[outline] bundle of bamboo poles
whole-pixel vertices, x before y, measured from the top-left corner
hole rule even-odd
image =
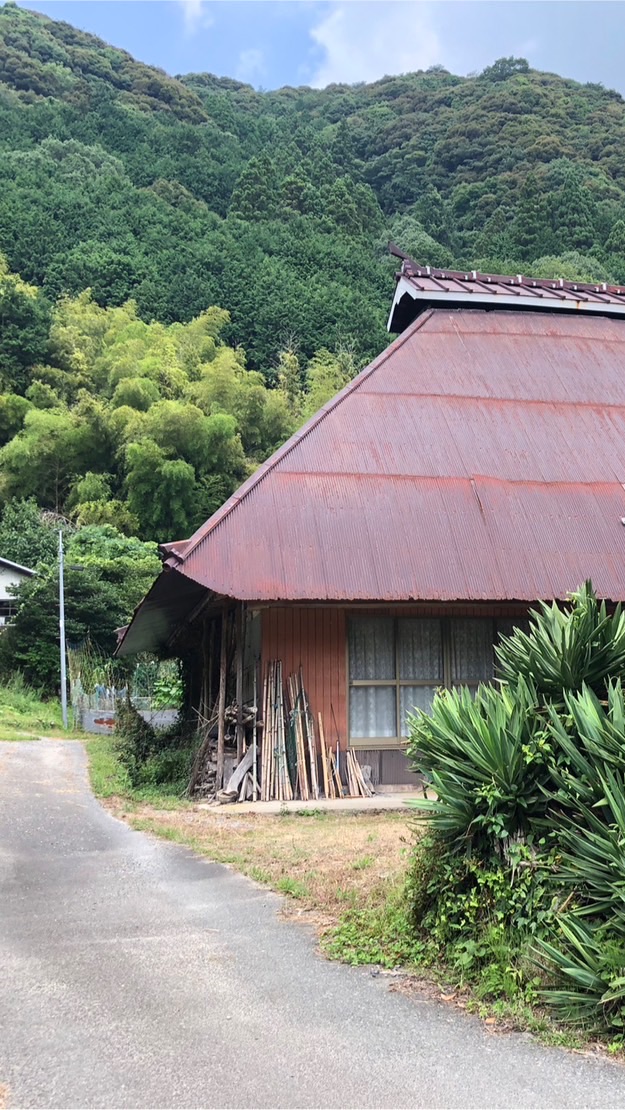
[[[318,721],[322,769],[325,798],[330,799],[345,796],[337,762],[338,752],[336,757],[326,744],[322,715],[318,713]]]
[[[298,674],[290,674],[287,685],[287,706],[289,725],[295,754],[296,772],[296,787],[299,796],[302,800],[319,799],[319,791],[316,742],[313,718],[303,680],[301,667]]]
[[[359,763],[354,752],[350,750],[345,753],[345,763],[350,795],[356,797],[360,796],[367,797],[371,797],[375,794],[370,784],[365,778]]]
[[[261,800],[291,801],[295,798],[305,801],[316,800],[320,798],[319,761],[321,765],[323,792],[327,799],[347,797],[370,797],[374,791],[364,777],[354,753],[349,751],[340,756],[338,744],[335,752],[327,745],[322,715],[318,712],[316,727],[305,686],[301,667],[284,682],[282,664],[279,660],[268,663],[263,690],[263,726],[261,752]],[[342,758],[347,789],[344,784],[339,763]]]
[[[264,723],[261,756],[261,800],[265,801],[275,799],[281,801],[291,801],[294,795],[287,761],[285,715],[283,698],[282,665],[281,661],[269,662],[264,683],[263,716]]]

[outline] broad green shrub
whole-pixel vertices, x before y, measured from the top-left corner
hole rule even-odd
[[[116,722],[115,726],[116,748],[120,759],[128,774],[133,787],[169,785],[179,785],[181,792],[186,785],[195,749],[194,735],[183,721],[176,722],[172,727],[164,729],[153,728],[128,700],[118,702],[116,709]]]
[[[555,798],[562,810],[577,812],[582,804],[588,807],[605,805],[604,788],[601,777],[608,769],[618,774],[625,774],[625,697],[620,678],[614,682],[609,680],[603,702],[590,690],[584,686],[579,694],[564,693],[565,713],[553,706],[548,707],[550,720],[549,728],[555,756],[551,770],[552,781],[559,788]]]
[[[410,884],[414,929],[426,947],[474,981],[488,982],[503,995],[509,992],[511,983],[535,996],[538,969],[544,998],[562,1018],[611,1033],[625,1025],[625,698],[621,682],[625,671],[625,619],[618,605],[611,615],[587,582],[564,607],[543,604],[532,614],[529,633],[518,630],[498,647],[500,679],[480,687],[474,696],[467,690],[439,692],[429,715],[419,712],[412,718],[409,751],[414,767],[424,772],[436,796],[413,803],[430,828],[417,845]]]

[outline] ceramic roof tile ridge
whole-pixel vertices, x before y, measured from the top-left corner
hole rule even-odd
[[[382,352],[338,393],[320,409],[236,490],[226,502],[203,524],[199,530],[186,541],[184,550],[178,557],[182,564],[180,568],[184,572],[184,563],[197,547],[263,480],[293,450],[332,412],[349,396],[355,392],[380,366],[409,340],[415,332],[425,325],[434,310],[429,310],[422,314]],[[181,543],[172,546],[181,547]]]

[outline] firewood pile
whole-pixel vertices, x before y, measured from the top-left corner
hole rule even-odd
[[[215,711],[210,718],[199,717],[199,731],[202,739],[193,763],[187,792],[189,796],[207,797],[215,795],[217,779],[217,715]],[[225,737],[224,756],[225,780],[228,781],[237,764],[236,745],[236,726],[238,718],[238,706],[233,703],[225,708]],[[242,706],[242,721],[245,728],[249,728],[254,723],[254,713],[253,708]]]

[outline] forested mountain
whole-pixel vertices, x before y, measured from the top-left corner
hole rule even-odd
[[[181,538],[190,533],[262,459],[387,342],[385,322],[393,287],[394,263],[385,249],[389,237],[422,263],[625,282],[625,104],[618,93],[531,70],[523,59],[500,59],[478,76],[456,77],[440,67],[364,85],[258,91],[235,80],[199,73],[175,79],[80,31],[7,3],[0,12],[0,508],[24,498],[83,527],[117,529],[145,540]]]
[[[317,349],[353,340],[358,358],[368,358],[383,346],[393,267],[383,249],[389,236],[424,262],[625,280],[625,104],[617,93],[529,70],[523,60],[503,59],[473,78],[456,77],[439,68],[364,85],[282,89],[262,94],[236,81],[200,74],[175,79],[70,26],[7,4],[0,11],[0,248],[23,279],[40,287],[50,300],[90,287],[98,304],[115,306],[132,296],[141,319],[186,322],[214,303],[231,313],[226,339],[245,348],[250,365],[270,378],[278,349],[293,339],[307,358]]]

